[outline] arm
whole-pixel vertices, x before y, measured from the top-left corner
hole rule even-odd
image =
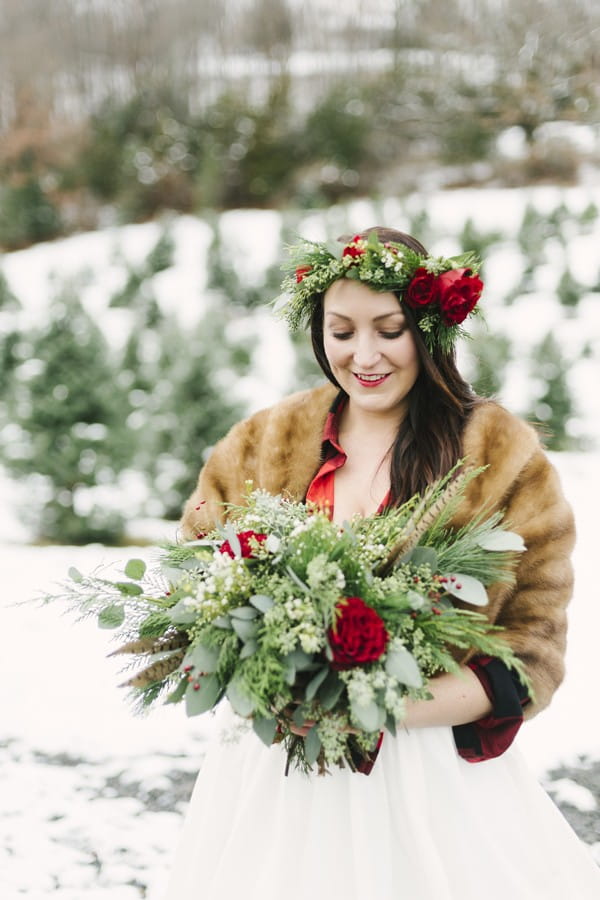
[[[427,686],[433,698],[429,700],[408,701],[406,705],[406,715],[401,724],[408,729],[435,726],[456,726],[472,722],[489,715],[492,711],[492,705],[479,679],[468,666],[462,666],[460,674],[445,673],[432,679]]]

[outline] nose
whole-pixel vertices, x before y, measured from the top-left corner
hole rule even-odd
[[[361,371],[367,371],[378,363],[381,358],[381,353],[377,347],[375,338],[370,334],[358,334],[357,337],[353,356],[356,367]]]

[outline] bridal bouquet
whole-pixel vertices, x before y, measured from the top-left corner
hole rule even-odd
[[[477,608],[487,604],[486,585],[511,580],[517,553],[524,549],[520,536],[501,528],[501,515],[481,518],[455,531],[448,525],[467,481],[476,475],[452,472],[426,493],[385,514],[336,525],[314,508],[250,488],[244,506],[228,507],[228,523],[190,543],[165,547],[153,572],[138,558],[126,563],[123,580],[108,580],[97,575],[85,576],[72,568],[65,594],[80,613],[97,615],[100,626],[115,629],[122,644],[115,653],[131,654],[138,670],[124,683],[131,688],[141,709],[162,701],[184,704],[189,717],[212,710],[225,696],[239,716],[250,718],[255,732],[266,745],[282,740],[291,763],[307,770],[316,764],[320,772],[335,764],[357,768],[373,754],[385,729],[393,733],[403,717],[406,697],[428,698],[427,680],[436,673],[458,670],[453,653],[469,649],[499,657],[526,679],[521,664],[502,637],[502,629],[491,625]]]

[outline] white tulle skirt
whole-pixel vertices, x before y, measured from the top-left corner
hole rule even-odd
[[[471,765],[458,757],[450,728],[428,728],[386,737],[370,776],[335,769],[331,775],[284,774],[285,754],[279,745],[267,749],[250,730],[236,737],[230,726],[238,719],[223,705],[214,738],[198,777],[181,837],[166,900],[398,900],[598,900],[600,896],[600,869],[513,748],[496,760]]]

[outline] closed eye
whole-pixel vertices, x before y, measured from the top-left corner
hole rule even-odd
[[[402,328],[403,329],[391,332],[380,332],[381,336],[385,338],[390,340],[395,339],[399,337],[404,333],[406,329]]]
[[[353,333],[351,332],[343,332],[341,333],[337,332],[333,332],[332,335],[335,338],[339,340],[347,340],[351,338]]]

